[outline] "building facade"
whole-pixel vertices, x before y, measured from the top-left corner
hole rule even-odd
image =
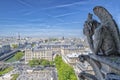
[[[2,56],[2,55],[7,53],[11,51],[11,48],[9,44],[4,44],[6,45],[0,45],[0,56]]]
[[[42,49],[26,49],[25,52],[25,63],[28,63],[30,61],[28,60],[37,59],[45,59],[51,61],[53,60],[53,51],[50,49],[40,48]]]

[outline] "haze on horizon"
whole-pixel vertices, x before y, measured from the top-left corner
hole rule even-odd
[[[33,0],[0,0],[0,36],[14,36],[18,34],[19,33],[23,36],[40,36],[44,37],[45,36],[60,36],[58,37],[63,36],[69,37],[67,36],[75,37],[79,37],[83,36],[82,31],[84,21],[87,19],[87,15],[89,12],[93,13],[92,9],[96,6],[102,6],[106,8],[113,16],[119,26],[120,24],[120,7],[119,5],[120,1],[118,0],[117,1],[113,0]],[[94,17],[95,19],[99,19],[95,16]]]

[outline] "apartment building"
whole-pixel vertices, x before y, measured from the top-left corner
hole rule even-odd
[[[28,63],[30,59],[31,60],[35,58],[36,59],[45,59],[51,61],[53,60],[53,52],[51,48],[40,48],[34,49],[36,48],[32,48],[30,49],[26,49],[25,52],[25,63]]]

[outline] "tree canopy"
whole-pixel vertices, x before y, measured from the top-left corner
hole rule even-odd
[[[30,66],[36,66],[40,65],[45,66],[51,66],[55,63],[53,61],[49,61],[45,59],[35,59],[35,58],[29,61],[29,63]]]
[[[12,47],[13,49],[18,48],[18,44],[12,44]]]
[[[17,52],[15,55],[15,59],[18,60],[19,60],[24,56],[23,52]]]
[[[58,72],[58,76],[59,80],[77,80],[77,78],[74,71],[72,67],[67,64],[63,61],[61,56],[56,56],[55,61],[56,67]]]

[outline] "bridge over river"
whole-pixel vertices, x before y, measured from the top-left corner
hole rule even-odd
[[[12,51],[1,56],[0,57],[0,61],[5,61],[14,56],[15,53],[20,51],[24,51],[24,50],[20,48],[18,49],[12,50]]]

